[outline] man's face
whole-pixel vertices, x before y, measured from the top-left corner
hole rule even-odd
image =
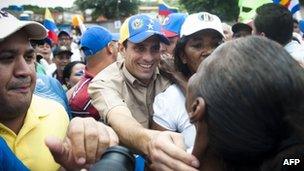
[[[124,47],[123,53],[125,57],[125,65],[129,72],[135,77],[142,82],[146,84],[148,84],[150,81],[160,60],[160,42],[158,37],[154,36],[153,36],[140,43],[135,44],[129,41],[127,43],[127,47]]]
[[[70,47],[72,41],[70,36],[66,35],[67,34],[62,34],[58,39],[59,41],[58,42],[59,46],[65,46]]]
[[[30,46],[29,41],[26,35],[23,31],[18,31],[18,32],[7,38],[2,42],[0,42],[0,102],[0,120],[8,120],[16,118],[21,115],[26,113],[31,102],[33,92],[35,85],[36,80],[35,67],[34,61],[35,61],[34,49]]]

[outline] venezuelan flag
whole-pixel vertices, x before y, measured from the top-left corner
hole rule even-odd
[[[274,3],[283,5],[284,6],[290,10],[292,14],[294,14],[301,9],[300,8],[299,0],[273,0]]]
[[[163,0],[159,0],[158,3],[158,11],[159,15],[167,16],[168,15],[171,13],[175,13],[178,12],[178,8],[171,7],[164,2]]]
[[[49,38],[55,43],[57,43],[58,39],[57,34],[58,30],[56,25],[51,14],[51,13],[48,8],[46,8],[45,13],[45,15],[43,25],[47,28],[48,32],[48,38]]]

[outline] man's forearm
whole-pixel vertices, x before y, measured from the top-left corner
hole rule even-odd
[[[133,117],[131,113],[127,107],[121,106],[120,107],[116,107],[109,112],[107,116],[108,122],[109,124],[114,130],[118,136],[119,137],[119,141],[123,143],[123,144],[140,152],[146,155],[148,155],[149,151],[148,150],[148,145],[153,136],[155,136],[158,132],[159,131],[150,130],[145,128],[138,122]]]

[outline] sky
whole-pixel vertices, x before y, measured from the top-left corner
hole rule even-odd
[[[72,3],[76,0],[0,0],[0,9],[6,7],[8,7],[10,5],[36,5],[40,7],[55,7],[59,6],[65,8],[70,7],[74,4]]]

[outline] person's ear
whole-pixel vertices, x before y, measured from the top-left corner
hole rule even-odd
[[[118,46],[119,51],[122,56],[126,56],[125,55],[126,46],[125,48],[124,45],[121,43],[119,43]]]
[[[261,32],[260,35],[264,37],[266,37],[265,33],[263,32]]]
[[[198,122],[203,120],[205,116],[205,102],[203,98],[201,97],[197,97],[191,105],[190,111],[190,115],[189,118],[191,123],[193,123]]]
[[[65,78],[66,85],[69,87],[70,87],[70,79],[69,78]]]
[[[183,64],[186,64],[187,62],[187,57],[183,51],[180,51],[180,59]]]
[[[114,46],[113,42],[110,42],[106,48],[109,54],[113,54],[114,52]]]

